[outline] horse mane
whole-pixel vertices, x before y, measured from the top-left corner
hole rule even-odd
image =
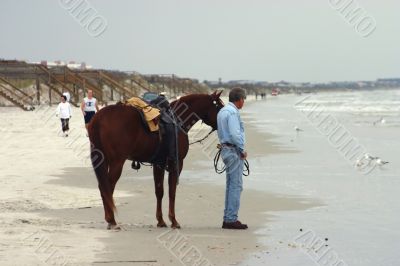
[[[189,103],[202,97],[211,96],[208,94],[201,93],[203,94],[197,93],[199,94],[191,94],[183,96],[178,99],[171,102],[170,105],[173,107],[180,102],[182,102]]]

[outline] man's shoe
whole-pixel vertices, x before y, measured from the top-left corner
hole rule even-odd
[[[237,223],[241,224],[247,228],[248,228],[247,224],[245,224],[241,223],[238,219],[236,222],[239,222]],[[223,226],[227,224],[231,224],[232,223],[224,222],[223,221]],[[234,221],[233,223],[235,223]]]
[[[243,224],[239,221],[237,222],[241,223],[246,229],[248,228],[247,224]]]
[[[249,227],[245,224],[243,224],[239,221],[234,221],[236,222],[223,222],[222,228],[225,229],[234,229],[241,230],[246,229]]]

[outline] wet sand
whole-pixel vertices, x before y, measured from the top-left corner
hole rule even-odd
[[[2,168],[0,179],[2,189],[0,209],[2,213],[0,220],[0,259],[3,265],[177,265],[181,262],[193,266],[189,258],[201,258],[204,264],[223,265],[235,264],[252,256],[257,252],[268,252],[269,247],[263,246],[259,240],[262,235],[257,234],[258,229],[265,228],[274,217],[269,211],[302,210],[318,205],[317,201],[262,192],[246,189],[245,179],[240,218],[251,227],[245,231],[221,230],[224,196],[224,176],[217,175],[214,171],[211,160],[203,151],[203,146],[199,144],[192,146],[185,163],[177,193],[176,216],[182,227],[181,231],[156,228],[155,210],[156,201],[150,167],[145,167],[137,173],[126,164],[115,193],[116,204],[118,209],[117,220],[122,226],[122,231],[107,231],[101,199],[97,187],[97,181],[87,159],[88,145],[79,115],[70,122],[72,130],[69,139],[57,136],[58,120],[40,112],[28,113],[12,108],[2,108],[0,114],[1,138],[2,144],[0,161]],[[271,140],[273,136],[262,134],[251,127],[246,127],[249,156],[266,155],[276,153],[294,152],[281,149]],[[163,202],[164,218],[168,224],[168,198],[166,194]]]

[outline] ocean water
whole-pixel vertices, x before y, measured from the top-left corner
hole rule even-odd
[[[266,251],[253,256],[242,265],[313,265],[400,266],[400,167],[398,162],[400,149],[400,90],[376,90],[371,91],[319,93],[315,94],[269,96],[266,101],[259,101],[244,107],[242,116],[260,131],[271,133],[276,137],[272,139],[282,147],[295,151],[290,153],[266,154],[250,160],[252,173],[245,181],[246,187],[286,195],[320,200],[321,206],[302,211],[272,212],[275,216],[274,220],[258,231],[260,238],[268,247]],[[377,165],[375,160],[361,159],[361,165],[355,166],[365,153],[376,156],[389,163],[382,166]],[[340,144],[340,140],[351,140],[357,151],[353,153]],[[343,132],[343,139],[337,138],[331,132],[335,130]],[[296,126],[303,131],[296,131]]]

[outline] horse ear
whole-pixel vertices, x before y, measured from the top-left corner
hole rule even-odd
[[[220,98],[221,93],[222,95],[222,90],[220,91],[215,91],[210,95],[214,98],[212,99],[216,99]]]

